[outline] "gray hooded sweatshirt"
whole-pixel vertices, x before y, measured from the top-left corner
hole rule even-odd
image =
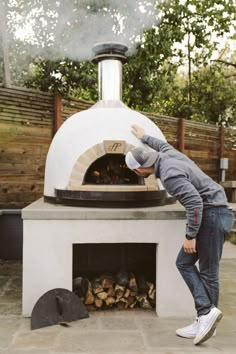
[[[186,234],[190,237],[195,238],[197,235],[201,224],[203,209],[213,207],[223,206],[228,207],[227,199],[223,187],[221,186],[204,173],[201,170],[194,162],[185,155],[178,151],[171,145],[161,140],[147,135],[143,135],[142,142],[147,144],[151,148],[159,152],[157,159],[154,165],[154,170],[156,178],[159,178],[167,192],[174,197],[185,207],[187,216]]]

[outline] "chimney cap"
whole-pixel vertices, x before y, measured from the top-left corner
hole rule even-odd
[[[99,42],[101,43],[96,43],[92,48],[92,49],[95,54],[95,56],[93,60],[94,63],[97,63],[102,60],[110,59],[114,59],[119,60],[123,63],[127,63],[127,58],[125,54],[125,53],[128,49],[128,48],[125,44],[118,42]]]

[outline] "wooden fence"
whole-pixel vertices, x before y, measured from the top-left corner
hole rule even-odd
[[[69,99],[62,99],[58,95],[20,88],[5,89],[0,87],[0,209],[23,208],[43,195],[44,171],[47,152],[55,132],[68,117],[77,112],[88,108],[94,103],[81,100]],[[226,180],[236,180],[236,129],[224,129],[211,125],[198,123],[177,118],[142,112],[157,124],[169,142],[196,162],[200,168],[218,182],[220,178],[219,162],[221,157],[229,157],[229,168],[226,173]]]

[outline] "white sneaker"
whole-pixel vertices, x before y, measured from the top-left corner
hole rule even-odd
[[[198,332],[198,318],[196,318],[196,319],[191,325],[181,328],[177,329],[176,332],[177,335],[186,338],[195,338]]]
[[[222,319],[223,315],[222,312],[217,308],[215,307],[211,309],[211,310],[207,315],[203,315],[198,318],[198,331],[196,336],[193,342],[196,345],[200,344],[209,339],[214,334],[216,327],[221,319]]]
[[[195,338],[198,332],[198,316],[195,321],[190,325],[182,328],[177,329],[176,332],[177,335],[184,338],[190,338],[188,339]],[[215,337],[216,335],[216,328],[213,333],[212,337]]]

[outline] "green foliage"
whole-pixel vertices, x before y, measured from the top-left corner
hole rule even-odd
[[[170,80],[172,76],[176,71],[176,67],[168,65],[167,62],[171,52],[171,41],[167,40],[162,42],[155,28],[144,32],[143,43],[137,46],[135,54],[128,58],[128,64],[124,66],[124,95],[123,93],[124,100],[129,106],[137,109],[150,110],[153,105],[153,101],[157,91],[166,83]]]
[[[90,100],[97,100],[97,94],[98,90],[97,85],[97,71],[95,66],[90,62],[78,62],[65,58],[64,60],[52,61],[41,58],[39,58],[30,65],[30,70],[26,79],[25,77],[25,87],[37,88],[43,91],[48,91],[60,93],[63,96],[72,96]]]
[[[173,76],[172,81],[166,82],[157,92],[153,106],[153,111],[158,112],[162,114],[167,115],[183,118],[185,118],[189,115],[188,92],[188,86],[187,77],[184,75],[177,75],[177,74]]]
[[[226,77],[224,70],[216,67],[216,65],[209,65],[194,72],[192,83],[192,100],[191,111],[187,97],[188,93],[188,81],[186,75],[176,75],[174,81],[169,86],[165,85],[164,89],[159,92],[156,98],[156,104],[155,111],[165,114],[173,116],[185,118],[191,115],[191,119],[207,123],[229,126],[233,126],[236,125],[236,84],[234,80]]]
[[[191,118],[195,120],[221,124],[227,126],[236,124],[236,88],[235,81],[225,77],[224,71],[214,65],[211,65],[195,72],[193,76],[192,89],[193,94],[192,113]]]

